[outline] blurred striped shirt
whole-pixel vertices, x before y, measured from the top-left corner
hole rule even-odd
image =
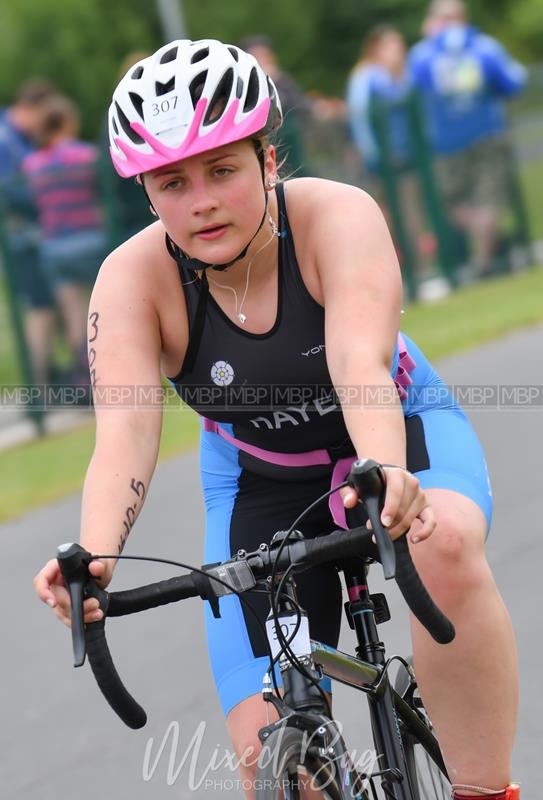
[[[100,202],[98,174],[98,149],[92,145],[78,140],[65,140],[51,147],[42,149],[28,156],[23,163],[23,170],[27,177],[34,200],[38,209],[43,236],[48,239],[56,239],[85,231],[100,230],[103,226],[103,214]]]

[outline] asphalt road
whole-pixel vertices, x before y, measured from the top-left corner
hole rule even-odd
[[[125,800],[178,800],[193,794],[211,799],[226,790],[231,798],[242,797],[236,774],[227,765],[228,742],[207,663],[202,626],[202,604],[197,600],[108,623],[110,643],[122,677],[149,714],[148,726],[137,732],[129,731],[115,717],[100,696],[88,668],[72,669],[70,633],[34,598],[31,579],[59,543],[76,539],[79,514],[78,496],[0,527],[3,569],[2,594],[3,622],[0,771],[1,796],[6,800],[39,800],[68,796],[74,800]],[[521,708],[514,774],[524,784],[523,798],[537,798],[540,745],[543,738],[541,686],[537,664],[541,638],[541,517],[543,430],[542,395],[529,406],[521,404],[525,394],[502,390],[502,399],[509,405],[500,408],[488,398],[484,406],[468,410],[486,450],[496,501],[493,531],[488,544],[489,558],[516,627],[521,663]],[[128,553],[182,558],[192,564],[201,564],[202,506],[199,498],[197,456],[193,453],[160,466],[141,517],[131,535]],[[543,385],[543,328],[525,331],[438,365],[448,383],[471,387]],[[370,745],[363,719],[363,701],[340,686],[335,699],[337,717],[344,723],[349,745],[360,752]],[[381,629],[390,652],[408,652],[406,615],[397,594],[386,586],[394,619]],[[169,568],[131,562],[118,567],[115,589],[135,585],[171,575]],[[471,401],[481,401],[481,390],[471,388]],[[381,586],[376,567],[373,588]],[[160,747],[169,731],[170,737],[161,754]]]

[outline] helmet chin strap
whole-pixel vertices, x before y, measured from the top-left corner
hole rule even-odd
[[[171,238],[166,232],[166,246],[169,254],[177,262],[179,266],[187,270],[192,271],[211,269],[218,271],[224,271],[238,261],[245,257],[250,246],[260,231],[266,218],[268,203],[268,194],[264,190],[265,205],[262,217],[257,229],[247,244],[239,254],[229,262],[220,264],[214,264],[203,261],[199,259],[189,257]],[[150,199],[143,181],[141,179],[141,185],[151,208],[154,212],[154,208]]]
[[[265,206],[263,214],[257,229],[247,244],[239,254],[229,262],[220,264],[214,264],[202,261],[198,259],[189,257],[171,238],[167,233],[166,236],[166,245],[169,253],[177,262],[183,268],[191,271],[211,269],[218,271],[224,271],[238,261],[245,257],[250,246],[260,231],[266,218],[267,213],[268,197],[267,192],[264,192],[265,198]]]

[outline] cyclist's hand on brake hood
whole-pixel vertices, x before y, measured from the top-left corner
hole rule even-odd
[[[71,608],[69,594],[66,588],[56,559],[51,559],[37,574],[34,579],[34,585],[36,593],[41,600],[52,608],[57,618],[67,626],[71,628]],[[84,601],[84,623],[99,621],[103,615],[99,608],[98,600],[93,597]],[[104,587],[109,582],[110,576],[104,563],[99,561],[92,561],[89,566],[89,573],[99,580],[100,585]]]
[[[416,476],[401,467],[383,466],[386,479],[385,501],[381,517],[382,524],[388,528],[391,538],[395,539],[407,533],[410,540],[414,543],[425,540],[433,533],[436,523],[433,511],[425,494]],[[359,500],[356,490],[351,487],[345,487],[341,492],[345,508],[354,508]]]

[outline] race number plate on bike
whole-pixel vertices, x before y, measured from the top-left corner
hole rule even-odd
[[[281,616],[278,621],[281,626],[281,632],[289,644],[290,648],[294,653],[298,657],[311,655],[311,645],[309,633],[309,625],[307,616],[291,615],[293,616]],[[266,622],[267,635],[274,660],[279,655],[282,649],[277,633],[274,618],[269,618]]]

